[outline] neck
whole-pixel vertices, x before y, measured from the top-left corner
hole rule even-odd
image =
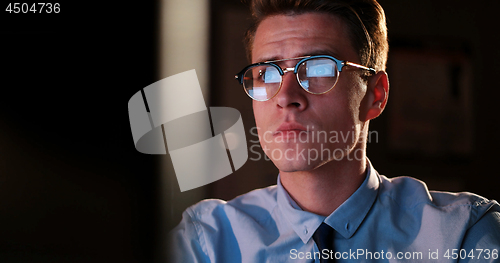
[[[284,172],[280,171],[280,175],[281,183],[288,193],[301,208],[306,211],[325,216],[329,215],[334,211],[355,192],[364,181],[366,173],[366,159],[363,152],[363,158],[347,160],[347,158],[339,161],[333,160],[321,166],[308,171]]]

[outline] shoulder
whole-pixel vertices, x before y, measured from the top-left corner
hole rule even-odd
[[[402,177],[388,178],[384,176],[380,176],[380,181],[381,179],[379,198],[382,203],[390,204],[403,211],[413,211],[418,210],[425,214],[439,215],[440,217],[461,218],[470,227],[489,211],[495,211],[499,210],[499,206],[497,202],[469,192],[461,192],[457,193],[436,191],[430,191],[424,182],[411,177]]]
[[[271,186],[266,188],[255,190],[237,197],[227,202],[219,199],[209,199],[201,201],[186,209],[182,215],[182,221],[169,233],[168,240],[170,248],[170,256],[175,260],[172,262],[209,262],[216,261],[217,256],[214,254],[222,241],[226,249],[223,254],[229,257],[238,251],[237,244],[237,231],[250,228],[257,229],[268,230],[268,226],[272,220],[272,213],[277,204],[276,200],[277,192],[276,186]]]
[[[244,213],[248,215],[259,216],[259,213],[255,213],[255,210],[271,212],[276,205],[277,187],[275,186],[270,186],[268,187],[254,190],[245,194],[239,196],[227,202],[219,199],[209,199],[201,201],[194,205],[186,209],[186,213],[195,220],[202,220],[202,221],[208,217],[216,217],[222,214],[230,215],[236,213]]]
[[[216,229],[221,230],[238,224],[240,220],[260,222],[265,221],[270,218],[273,211],[277,204],[276,198],[277,194],[276,186],[269,187],[255,190],[239,196],[227,202],[219,199],[209,199],[201,201],[187,208],[182,215],[182,220],[179,226],[190,227],[195,228],[197,233],[204,232],[204,229]]]

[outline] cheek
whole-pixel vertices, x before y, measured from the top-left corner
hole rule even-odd
[[[353,122],[358,123],[361,121],[361,113],[364,107],[363,106],[364,100],[366,93],[366,85],[363,80],[359,77],[353,77],[352,83],[349,83],[349,89],[347,92],[348,101],[348,105],[346,105],[349,109]]]
[[[348,81],[344,80],[343,82],[340,82],[337,90],[332,90],[332,94],[329,94],[327,101],[322,100],[322,104],[327,102],[328,106],[322,109],[321,114],[323,120],[328,120],[326,124],[325,130],[335,131],[341,133],[350,135],[356,132],[360,123],[360,107],[365,93],[366,87],[356,80],[352,80]],[[348,76],[354,79],[354,76]]]
[[[346,82],[336,90],[330,94],[328,101],[324,101],[323,103],[327,103],[328,106],[326,110],[323,115],[329,114],[332,118],[339,120],[343,122],[350,120],[356,115],[359,110],[360,101],[358,92],[356,86],[352,83],[348,83]]]
[[[263,104],[262,106],[262,102],[253,101],[253,109],[254,117],[256,125],[258,132],[259,139],[262,143],[263,139],[262,135],[263,136],[264,135],[268,128],[266,124],[267,123],[266,118],[265,110]]]
[[[260,127],[261,121],[263,117],[262,112],[263,112],[262,107],[262,105],[259,105],[257,101],[253,101],[253,109],[254,117],[256,124],[259,129],[263,128],[264,127]]]

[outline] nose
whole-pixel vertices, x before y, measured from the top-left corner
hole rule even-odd
[[[283,108],[294,108],[301,111],[305,109],[308,103],[307,98],[308,93],[304,91],[298,82],[295,74],[293,74],[294,68],[284,68],[283,70],[284,72],[281,89],[278,93],[274,98],[276,102],[278,107]],[[290,72],[292,74],[286,74]]]

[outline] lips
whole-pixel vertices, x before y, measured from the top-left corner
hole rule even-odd
[[[302,125],[294,122],[286,122],[282,124],[278,127],[278,128],[273,134],[273,136],[278,136],[285,135],[289,133],[299,133],[303,131],[305,132],[309,131]]]

